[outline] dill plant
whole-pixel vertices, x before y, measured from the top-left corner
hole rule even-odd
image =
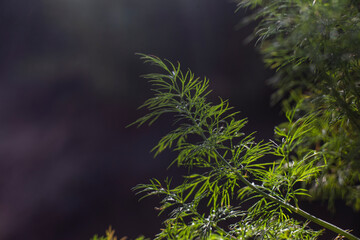
[[[360,61],[360,7],[358,0],[235,0],[239,9],[251,9],[251,14],[244,22],[257,21],[258,25],[253,36],[267,66],[276,70],[276,75],[269,81],[276,90],[272,97],[273,104],[281,102],[287,121],[275,127],[275,139],[268,141],[256,141],[252,134],[246,136],[243,131],[247,119],[238,119],[238,115],[226,100],[220,98],[218,103],[210,103],[206,97],[210,92],[207,79],[199,79],[189,70],[183,72],[179,65],[150,55],[139,54],[144,61],[160,68],[160,72],[144,76],[152,83],[154,95],[141,106],[148,109],[149,113],[136,121],[135,125],[152,124],[162,115],[172,115],[174,119],[174,130],[165,135],[153,149],[156,155],[170,148],[178,154],[171,164],[188,169],[188,174],[184,176],[182,184],[174,185],[168,178],[163,181],[152,179],[146,184],[140,184],[133,189],[143,197],[156,195],[161,197],[159,212],[169,214],[155,239],[317,239],[322,232],[311,229],[308,224],[312,222],[338,234],[338,238],[359,239],[348,231],[339,228],[302,210],[299,201],[312,197],[328,201],[330,210],[334,210],[335,199],[342,199],[356,211],[360,211]],[[301,216],[304,221],[294,220],[294,216]]]
[[[268,142],[254,140],[253,134],[246,135],[241,131],[246,124],[246,119],[237,119],[237,115],[227,101],[220,98],[218,103],[211,103],[205,97],[210,93],[207,79],[199,79],[189,70],[183,73],[179,63],[175,65],[170,62],[151,55],[139,54],[144,61],[160,68],[162,72],[144,75],[151,82],[154,96],[146,101],[141,107],[149,109],[149,113],[132,123],[139,126],[147,123],[151,125],[163,114],[171,114],[174,119],[174,130],[163,136],[153,150],[156,155],[167,149],[172,149],[178,153],[174,161],[178,166],[187,168],[189,174],[185,176],[182,184],[175,186],[167,179],[162,182],[154,178],[147,184],[140,184],[133,189],[145,197],[154,195],[161,196],[160,213],[167,212],[169,217],[164,221],[164,227],[155,239],[287,239],[315,239],[322,233],[308,227],[309,220],[350,239],[358,239],[350,233],[341,229],[302,210],[298,203],[298,198],[310,195],[302,183],[308,183],[318,176],[324,167],[325,154],[305,144],[307,134],[312,131],[316,120],[314,114],[305,115],[298,119],[294,118],[297,107],[286,112],[287,124],[285,128],[275,127],[276,139]],[[298,221],[292,217],[297,214],[305,218],[305,222]],[[205,204],[206,208],[201,207]]]

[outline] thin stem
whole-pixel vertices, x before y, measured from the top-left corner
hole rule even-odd
[[[247,179],[243,177],[241,173],[235,168],[215,149],[214,150],[216,154],[227,167],[229,167],[237,177],[238,179],[257,193],[265,198],[270,200],[284,207],[321,226],[347,238],[350,240],[360,240],[359,238],[348,232],[326,221],[316,217],[301,209],[292,205],[282,201],[267,193],[258,188],[255,184],[250,183]],[[195,119],[192,115],[191,111],[185,105],[185,112],[188,117],[198,129],[201,136],[205,141],[207,138],[203,132],[203,129],[199,126],[197,124]]]
[[[257,193],[266,198],[296,213],[317,224],[328,229],[349,239],[350,240],[359,240],[360,238],[358,238],[352,234],[334,225],[314,216],[299,208],[295,207],[290,204],[281,201],[273,196],[268,194],[261,190],[255,185],[251,183],[238,172],[215,148],[215,152],[220,158],[235,174],[238,178],[238,179]]]

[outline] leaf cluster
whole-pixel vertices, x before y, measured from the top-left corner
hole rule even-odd
[[[152,83],[154,96],[146,101],[143,106],[151,112],[134,122],[139,126],[146,123],[151,124],[162,115],[169,114],[174,117],[174,130],[163,136],[153,150],[156,155],[169,148],[177,152],[177,156],[172,163],[188,168],[189,174],[184,177],[184,182],[178,186],[172,187],[171,181],[167,179],[162,183],[154,178],[150,183],[137,185],[134,190],[146,197],[156,195],[163,197],[158,208],[160,213],[167,212],[169,217],[164,223],[165,228],[158,234],[156,239],[212,239],[219,235],[223,239],[245,239],[249,236],[263,236],[264,240],[276,235],[280,239],[291,233],[297,239],[314,239],[319,233],[292,219],[291,213],[298,211],[298,196],[308,196],[307,190],[301,186],[300,182],[308,182],[318,175],[322,167],[319,163],[323,156],[312,148],[294,155],[294,151],[303,142],[302,137],[309,131],[314,120],[311,116],[305,119],[293,121],[294,112],[288,112],[289,125],[287,129],[276,128],[278,139],[267,142],[256,142],[253,134],[245,135],[242,130],[246,123],[246,119],[237,120],[238,113],[233,111],[228,101],[220,99],[216,105],[205,99],[209,93],[207,79],[195,78],[190,69],[183,73],[178,62],[177,66],[154,56],[140,54],[143,60],[160,68],[163,73],[153,73],[144,76]]]
[[[299,120],[309,115],[314,116],[313,129],[303,136],[305,140],[296,151],[302,151],[310,146],[315,146],[316,150],[323,153],[327,160],[327,169],[317,181],[311,182],[311,192],[314,196],[329,202],[329,207],[334,210],[334,201],[339,198],[343,199],[356,210],[360,210],[360,197],[359,193],[360,181],[360,66],[359,58],[360,50],[360,14],[359,1],[354,0],[238,0],[238,8],[253,8],[253,14],[248,18],[260,21],[254,34],[267,66],[276,70],[276,75],[269,81],[276,89],[273,99],[273,103],[281,101],[285,112],[296,107],[295,118]],[[283,123],[280,127],[286,127],[287,123]]]

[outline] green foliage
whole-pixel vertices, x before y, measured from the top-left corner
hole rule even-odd
[[[163,183],[155,179],[146,184],[136,185],[135,190],[144,197],[155,195],[162,196],[159,209],[160,213],[167,212],[168,216],[164,223],[165,228],[157,235],[156,239],[246,239],[250,237],[260,237],[264,239],[286,239],[289,235],[294,239],[316,239],[321,233],[308,228],[306,224],[294,220],[291,214],[296,213],[329,229],[342,234],[347,234],[343,230],[316,218],[300,209],[298,205],[298,197],[310,196],[301,183],[309,183],[321,173],[324,161],[324,154],[305,144],[307,133],[314,131],[315,116],[311,114],[295,120],[295,110],[286,112],[288,121],[285,128],[277,127],[275,131],[277,138],[269,142],[256,142],[252,134],[247,136],[242,131],[247,119],[236,120],[237,114],[229,105],[228,101],[220,99],[217,104],[207,101],[206,97],[209,93],[207,79],[196,78],[190,70],[184,73],[180,70],[180,64],[176,65],[153,56],[140,54],[142,59],[160,68],[164,72],[144,75],[152,84],[155,94],[141,106],[150,109],[149,113],[135,122],[139,126],[145,123],[151,124],[163,114],[173,114],[175,129],[163,137],[153,149],[156,155],[169,148],[177,152],[177,156],[172,163],[188,168],[189,173],[182,184],[172,187],[169,178]]]
[[[353,0],[253,0],[238,0],[238,8],[252,8],[254,12],[250,19],[258,19],[260,22],[254,34],[260,46],[260,50],[264,57],[265,64],[271,68],[276,69],[277,73],[270,83],[278,90],[273,96],[274,103],[282,100],[285,112],[296,105],[296,111],[295,118],[300,120],[306,115],[316,116],[311,129],[304,137],[303,147],[315,146],[316,150],[323,153],[327,160],[327,168],[318,179],[310,184],[310,191],[314,197],[329,201],[329,207],[334,211],[334,199],[343,199],[356,210],[360,210],[360,79],[360,64],[359,60],[360,48],[360,22],[359,1]],[[283,123],[280,127],[286,127],[287,123]],[[297,151],[303,151],[300,146]]]
[[[159,212],[168,214],[164,227],[155,239],[316,239],[322,232],[310,229],[306,223],[311,221],[348,239],[359,239],[349,233],[300,209],[299,199],[320,198],[329,202],[329,208],[334,209],[334,199],[342,198],[356,210],[360,209],[360,70],[360,24],[359,1],[353,0],[237,0],[239,8],[251,8],[253,13],[247,20],[258,20],[258,26],[254,34],[267,66],[277,70],[270,83],[277,89],[272,99],[274,103],[281,101],[287,121],[275,127],[275,139],[268,142],[256,141],[252,134],[246,136],[242,131],[248,120],[240,119],[227,100],[219,99],[219,103],[212,103],[207,100],[209,81],[205,79],[196,78],[190,70],[183,72],[179,63],[175,65],[154,56],[140,54],[143,60],[161,69],[161,73],[149,74],[145,76],[152,84],[155,95],[142,105],[149,113],[134,123],[139,126],[147,123],[151,126],[161,115],[168,114],[174,116],[174,130],[163,137],[153,149],[155,156],[167,149],[171,149],[178,154],[171,163],[188,169],[188,175],[184,176],[183,183],[174,187],[168,178],[164,182],[154,179],[147,184],[140,184],[134,188],[143,198],[154,195],[161,196]],[[292,219],[295,213],[307,219],[305,223]]]

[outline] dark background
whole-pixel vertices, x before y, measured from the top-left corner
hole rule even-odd
[[[136,110],[151,94],[148,83],[138,75],[158,70],[143,64],[134,53],[138,52],[152,54],[174,61],[180,61],[185,70],[188,66],[199,76],[209,76],[214,99],[219,96],[230,100],[231,104],[241,111],[241,117],[248,117],[249,123],[246,132],[258,131],[258,139],[272,138],[273,126],[281,121],[278,107],[271,108],[269,102],[270,89],[265,83],[272,73],[265,70],[252,42],[247,45],[243,43],[252,31],[252,26],[234,30],[245,12],[234,13],[235,4],[229,1],[209,0],[44,0],[24,1],[0,1],[0,236],[1,240],[24,239],[88,239],[95,234],[103,234],[110,224],[119,236],[135,237],[141,234],[151,237],[160,230],[162,217],[158,218],[155,209],[158,199],[149,199],[139,202],[131,188],[153,177],[161,179],[179,172],[174,168],[166,169],[171,160],[171,153],[166,153],[153,160],[150,150],[161,136],[169,130],[168,119],[163,119],[152,127],[124,128],[146,112]],[[351,215],[344,215],[351,225],[355,220]],[[328,215],[330,219],[337,221],[338,217]]]

